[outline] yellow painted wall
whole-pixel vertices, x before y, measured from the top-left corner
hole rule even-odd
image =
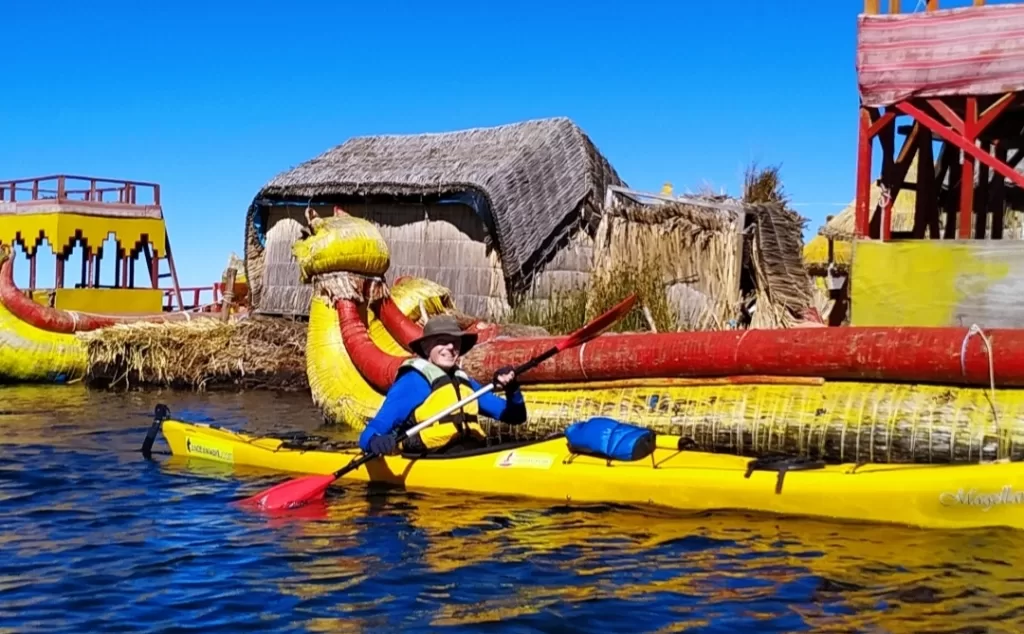
[[[165,241],[165,226],[163,220],[151,218],[121,218],[69,213],[42,213],[34,214],[0,215],[0,244],[13,244],[18,233],[22,236],[30,253],[37,237],[42,233],[54,250],[69,245],[78,230],[82,232],[83,237],[89,245],[95,248],[100,247],[112,231],[125,250],[133,248],[136,243],[141,241],[143,233],[147,235],[159,257],[163,257]]]
[[[851,326],[969,326],[974,323],[984,327],[1024,327],[1024,243],[1017,241],[983,241],[977,240],[951,241],[915,240],[888,242],[858,240],[855,244],[854,264],[851,273]]]
[[[148,314],[161,312],[163,304],[163,291],[158,289],[92,289],[63,288],[56,291],[55,308],[66,310],[104,314]],[[33,301],[48,307],[49,295],[53,290],[35,290],[32,295]]]

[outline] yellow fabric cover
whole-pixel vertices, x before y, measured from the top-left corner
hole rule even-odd
[[[294,243],[292,250],[298,261],[301,281],[308,282],[313,276],[343,271],[372,276],[381,276],[389,269],[390,257],[388,246],[375,226],[367,220],[347,215],[325,218],[315,218],[310,222],[314,235]]]

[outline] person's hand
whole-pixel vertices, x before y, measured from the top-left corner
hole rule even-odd
[[[396,437],[392,434],[375,434],[369,441],[368,445],[370,453],[378,455],[391,455],[397,453],[397,444]]]
[[[498,389],[502,389],[507,392],[511,392],[517,390],[519,386],[516,377],[513,366],[505,366],[496,370],[493,381]]]

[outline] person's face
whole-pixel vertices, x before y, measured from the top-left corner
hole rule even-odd
[[[460,345],[460,339],[448,336],[440,336],[433,339],[428,342],[429,355],[428,358],[430,362],[445,370],[450,369],[456,365],[459,359]]]

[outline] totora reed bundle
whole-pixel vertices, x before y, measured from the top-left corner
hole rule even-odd
[[[306,376],[305,349],[307,324],[279,318],[250,317],[228,323],[210,319],[169,323],[135,323],[110,327],[78,335],[88,350],[88,383],[111,387],[154,386],[203,390],[213,387],[296,389],[309,389]]]
[[[523,385],[531,422],[518,427],[489,422],[493,434],[528,440],[564,430],[568,424],[594,416],[606,416],[684,438],[685,448],[755,457],[780,454],[811,457],[837,463],[974,463],[1007,458],[1024,459],[1024,390],[996,390],[994,408],[987,389],[938,386],[825,381],[809,378],[747,377],[740,379],[673,379],[594,382],[587,384]]]

